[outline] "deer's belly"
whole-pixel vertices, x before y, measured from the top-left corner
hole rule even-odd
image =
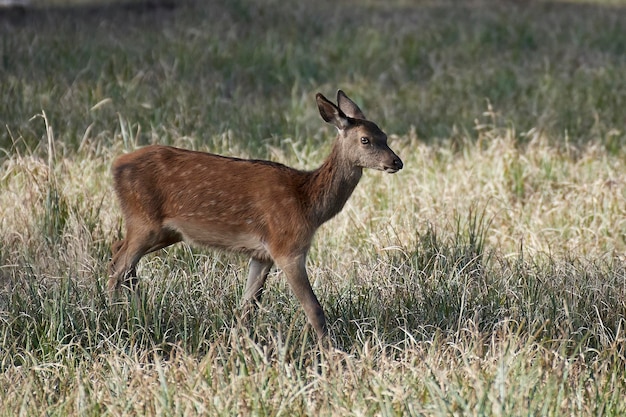
[[[258,259],[269,259],[271,258],[266,246],[259,235],[247,230],[222,224],[218,225],[213,225],[198,223],[191,221],[179,222],[175,220],[165,221],[166,226],[180,233],[185,241],[193,245],[209,247],[222,249],[227,251],[245,253]]]

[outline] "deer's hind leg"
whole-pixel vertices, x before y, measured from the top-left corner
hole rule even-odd
[[[118,288],[119,288],[123,281],[129,280],[131,285],[133,288],[137,281],[136,268],[134,267],[124,267],[126,268],[123,272],[124,278],[120,279],[120,275],[122,274],[120,260],[124,259],[128,244],[128,239],[122,239],[113,243],[111,247],[112,257],[109,267],[109,278],[107,284],[107,289],[111,292]]]
[[[124,284],[132,288],[136,287],[137,281],[136,266],[140,259],[146,254],[160,249],[181,241],[182,237],[178,232],[158,225],[144,226],[136,228],[129,225],[127,228],[126,238],[120,241],[116,242],[112,245],[112,260],[110,264],[109,271],[110,275],[107,284],[107,288],[111,293]]]

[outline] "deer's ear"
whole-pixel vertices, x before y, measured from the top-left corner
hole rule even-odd
[[[337,103],[339,108],[343,113],[349,117],[356,119],[366,120],[365,116],[361,110],[342,90],[338,90],[337,95]]]
[[[321,117],[328,123],[335,125],[339,130],[344,130],[350,125],[350,121],[346,114],[335,105],[327,99],[320,93],[316,94],[316,99]]]

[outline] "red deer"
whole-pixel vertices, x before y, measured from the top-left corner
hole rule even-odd
[[[338,134],[330,154],[317,170],[301,171],[270,161],[241,159],[159,145],[148,146],[117,158],[112,167],[114,186],[126,225],[126,237],[113,245],[108,288],[111,293],[125,282],[132,288],[136,283],[136,265],[143,255],[184,240],[188,243],[247,254],[251,259],[243,301],[255,304],[260,301],[264,285],[271,267],[276,264],[282,271],[321,341],[327,331],[324,313],[310,285],[305,265],[305,260],[316,230],[341,210],[360,180],[364,167],[394,173],[403,168],[402,160],[387,146],[387,135],[374,123],[366,119],[359,107],[340,90],[337,94],[337,106],[318,93],[316,99],[321,117],[337,128]]]

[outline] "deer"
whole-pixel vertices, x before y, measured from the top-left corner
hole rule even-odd
[[[112,294],[123,285],[133,289],[137,283],[136,267],[142,256],[182,241],[194,246],[206,247],[244,254],[250,257],[248,274],[241,304],[259,304],[270,269],[275,265],[283,272],[290,288],[301,305],[319,340],[325,339],[328,333],[324,312],[311,286],[306,269],[306,258],[317,229],[340,212],[358,184],[365,167],[394,174],[403,168],[403,161],[388,147],[386,134],[373,122],[367,119],[362,111],[343,91],[338,90],[336,106],[319,92],[315,97],[322,120],[337,127],[337,135],[330,153],[320,167],[311,171],[301,171],[273,161],[236,158],[160,145],[150,145],[120,156],[111,164],[114,187],[125,225],[125,238],[113,243],[107,288]]]

